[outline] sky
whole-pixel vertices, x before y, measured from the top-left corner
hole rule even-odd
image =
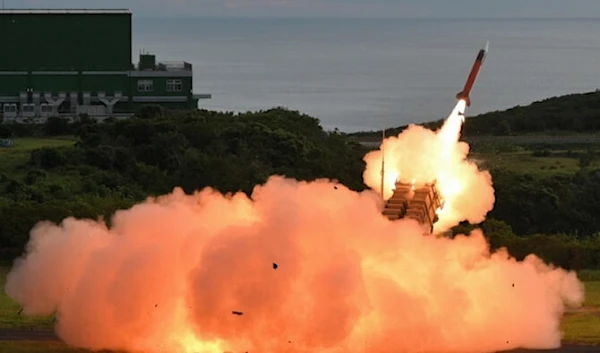
[[[3,0],[5,8],[129,8],[137,17],[179,16],[202,17],[363,17],[448,17],[452,18],[477,17],[529,17],[553,18],[576,17],[588,17],[600,18],[600,0],[430,0]]]

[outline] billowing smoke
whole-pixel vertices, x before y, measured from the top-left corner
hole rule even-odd
[[[8,277],[6,292],[23,306],[25,315],[57,314],[56,332],[66,343],[78,347],[152,353],[175,352],[321,352],[330,353],[397,352],[413,353],[428,352],[490,352],[518,347],[548,348],[560,345],[559,321],[566,305],[579,306],[583,299],[582,285],[574,273],[548,267],[533,255],[519,263],[502,251],[492,255],[480,231],[453,239],[422,236],[420,227],[411,221],[390,222],[381,215],[381,198],[373,191],[358,193],[326,180],[307,183],[274,176],[264,185],[256,186],[251,199],[242,194],[226,197],[210,189],[186,196],[181,190],[116,213],[110,229],[101,223],[88,220],[65,219],[61,224],[42,223],[33,228],[25,256],[17,262]],[[482,193],[471,185],[461,194],[468,199],[464,203],[482,206],[463,217],[481,218],[485,207],[476,200]],[[414,128],[424,145],[436,136],[424,130]],[[421,163],[408,155],[407,162]],[[455,210],[471,209],[457,205]]]
[[[482,222],[488,212],[492,210],[495,199],[491,176],[488,171],[480,171],[475,163],[468,160],[469,147],[467,143],[458,141],[465,111],[465,102],[461,100],[454,109],[441,129],[436,132],[420,126],[412,125],[398,135],[386,139],[379,150],[368,153],[364,158],[367,164],[363,177],[366,185],[380,193],[381,181],[382,157],[385,163],[383,196],[386,200],[392,196],[396,180],[417,185],[435,183],[444,201],[444,208],[438,213],[439,220],[435,225],[435,232],[442,232],[465,220],[473,224]]]

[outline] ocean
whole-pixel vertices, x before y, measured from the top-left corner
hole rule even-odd
[[[456,94],[461,90],[479,49],[489,40],[490,50],[471,96],[472,105],[467,111],[467,116],[524,105],[553,96],[597,90],[600,85],[600,19],[321,19],[143,18],[134,17],[133,31],[134,63],[141,49],[156,54],[159,61],[184,60],[194,64],[194,93],[212,93],[213,99],[200,101],[200,107],[212,110],[244,112],[283,106],[319,118],[324,129],[349,132],[435,120],[446,117],[454,107]]]

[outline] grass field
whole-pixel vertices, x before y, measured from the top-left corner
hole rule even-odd
[[[586,295],[585,306],[598,308],[600,311],[600,281],[592,281],[588,282],[585,282],[586,291]]]
[[[44,147],[58,147],[72,145],[76,141],[75,137],[71,136],[56,136],[52,137],[42,137],[38,138],[34,137],[18,138],[12,138],[15,144],[11,147],[0,149],[0,154],[2,151],[7,152],[31,152],[32,150]]]
[[[567,342],[600,345],[600,309],[593,312],[580,313],[568,315],[562,320],[561,328],[564,333],[563,340]]]
[[[584,282],[586,295],[584,307],[589,308],[589,311],[566,315],[562,322],[562,329],[564,333],[564,340],[571,342],[595,344],[600,345],[600,279],[599,281],[600,271],[584,271],[578,276],[583,280],[591,277],[595,280]]]
[[[27,329],[52,330],[52,317],[42,318],[29,318],[19,314],[20,306],[9,298],[6,294],[4,288],[9,267],[0,267],[0,284],[2,291],[0,294],[0,329],[4,328],[19,329]],[[81,353],[89,351],[73,349],[60,342],[14,341],[0,341],[0,352],[7,353],[26,353],[24,352],[41,353],[61,353],[66,352]]]
[[[474,152],[469,157],[483,167],[489,169],[498,169],[511,171],[526,174],[542,176],[547,176],[559,174],[572,174],[580,170],[579,162],[579,158],[566,156],[567,151],[551,151],[550,156],[534,156],[531,151],[502,152],[498,153]],[[600,167],[600,160],[594,160],[588,167]],[[574,152],[584,152],[582,151],[571,151]]]
[[[7,353],[77,353],[89,353],[90,351],[81,349],[77,349],[71,348],[60,342],[52,342],[20,341],[13,341],[11,342],[0,342],[0,352]]]
[[[9,298],[6,294],[4,288],[6,281],[6,276],[9,270],[7,267],[0,267],[0,284],[2,289],[2,293],[0,293],[0,328],[11,328],[15,329],[30,328],[50,330],[52,327],[52,323],[53,317],[39,318],[30,318],[19,314],[20,306]]]
[[[11,175],[15,174],[19,174],[17,170],[19,166],[25,164],[30,159],[30,155],[33,150],[45,147],[55,147],[72,146],[77,140],[71,136],[63,136],[65,137],[41,138],[19,138],[13,139],[15,145],[11,147],[0,148],[0,171],[8,171]]]
[[[578,278],[583,281],[586,282],[600,282],[600,270],[583,270],[578,272]]]
[[[600,345],[600,281],[585,281],[586,299],[584,306],[593,310],[586,312],[566,315],[561,325],[564,333],[564,340],[571,343],[594,344]],[[0,294],[0,328],[28,328],[42,330],[52,330],[52,317],[40,318],[27,318],[18,314],[20,307],[9,298],[4,291],[4,286],[9,268],[0,266],[0,284],[3,290]],[[13,353],[29,352],[68,353],[86,353],[89,351],[78,349],[73,349],[59,342],[19,341],[0,342],[0,352]],[[581,278],[592,277],[596,280],[600,275],[599,271],[586,271],[581,274]]]

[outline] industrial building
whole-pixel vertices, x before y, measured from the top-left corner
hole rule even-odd
[[[143,105],[156,104],[175,109],[197,109],[199,100],[211,98],[209,94],[198,95],[193,93],[193,66],[187,62],[158,62],[155,56],[147,53],[140,54],[138,64],[132,64],[132,14],[129,10],[115,9],[61,9],[46,9],[24,10],[0,10],[0,34],[3,44],[3,49],[0,55],[0,103],[4,121],[44,120],[50,116],[76,116],[83,114],[99,118],[111,116],[130,116]]]

